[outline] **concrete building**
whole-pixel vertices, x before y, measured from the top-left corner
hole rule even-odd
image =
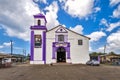
[[[36,14],[38,15],[34,15],[34,25],[30,27],[31,31],[31,43],[30,50],[31,55],[30,64],[43,64],[60,63],[64,63],[81,64],[85,64],[89,59],[89,40],[90,38],[83,35],[77,33],[61,25],[59,25],[49,30],[47,30],[46,24],[47,22],[45,16],[42,14]]]

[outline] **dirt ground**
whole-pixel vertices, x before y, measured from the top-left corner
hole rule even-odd
[[[52,65],[54,66],[46,65],[32,65],[26,64],[22,64],[20,65],[14,66],[10,68],[8,68],[0,69],[0,80],[120,80],[120,66],[105,66],[107,65],[95,66],[79,65]]]

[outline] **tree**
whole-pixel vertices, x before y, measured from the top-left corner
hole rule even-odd
[[[115,55],[117,54],[112,51],[108,53],[111,55]]]
[[[97,52],[92,52],[91,54],[90,52],[90,56],[94,56],[105,55],[107,53]]]

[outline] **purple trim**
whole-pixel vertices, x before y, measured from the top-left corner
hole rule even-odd
[[[45,26],[31,26],[30,29],[39,30],[47,30]]]
[[[34,31],[31,31],[31,55],[30,60],[33,61],[34,59]]]
[[[70,59],[70,47],[68,47],[67,50],[67,59]]]
[[[67,47],[61,46],[56,46],[57,44],[61,44],[57,42],[53,42],[52,49],[53,49],[52,54],[52,59],[56,59],[55,52],[57,52],[57,49],[60,47],[64,47],[67,53],[67,59],[70,59],[70,43],[68,42],[64,42],[64,44],[67,44]]]
[[[54,31],[57,33],[69,33],[67,32],[58,32]]]
[[[46,23],[47,23],[47,21],[44,15],[40,13],[41,14],[34,15],[34,18],[44,18]]]
[[[38,15],[34,15],[34,18],[45,18],[45,16]]]
[[[46,32],[43,32],[43,48],[42,46],[43,52],[43,59],[45,65],[46,63]]]
[[[55,59],[55,55],[56,49],[54,46],[53,49],[52,59]]]
[[[59,28],[54,32],[59,33],[68,33],[66,29],[62,27]],[[61,32],[63,31],[59,32],[57,31],[60,29],[64,29],[65,31],[66,32]]]

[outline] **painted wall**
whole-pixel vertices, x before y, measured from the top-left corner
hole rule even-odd
[[[42,50],[42,45],[41,48],[35,48],[34,46],[34,52],[33,61],[30,61],[30,64],[44,64],[43,58],[42,55],[43,57]],[[34,35],[40,35],[41,33],[41,37],[43,37],[42,34],[43,32],[40,30],[34,30]],[[42,44],[43,46],[43,43]]]
[[[55,30],[52,30],[46,33],[46,63],[48,64],[52,63],[52,43],[55,42]]]
[[[77,63],[75,64],[80,63],[85,64],[89,59],[89,39],[85,37],[81,36],[70,31],[68,31],[68,43],[69,41],[71,46],[70,48],[71,58],[71,62],[73,63]],[[78,41],[79,39],[83,40],[83,45],[78,45]]]
[[[89,59],[89,39],[87,38],[74,33],[68,30],[67,29],[68,33],[68,42],[70,42],[70,46],[71,44],[70,49],[71,61],[70,59],[71,63],[75,64],[79,64],[80,63],[85,64]],[[52,43],[55,42],[55,31],[60,27],[58,27],[52,30],[47,32],[46,35],[46,63],[48,64],[55,61],[52,60]],[[83,45],[78,45],[78,40],[81,39],[83,40]]]

